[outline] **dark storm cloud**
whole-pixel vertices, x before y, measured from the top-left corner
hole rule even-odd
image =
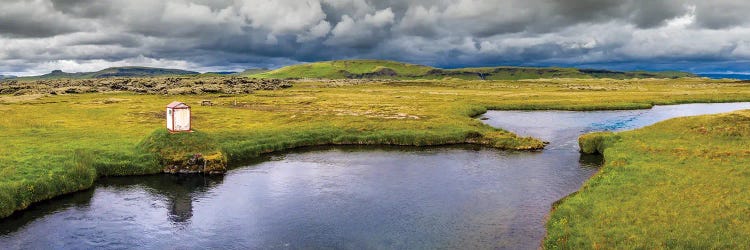
[[[81,17],[88,18],[92,18],[103,17],[114,11],[111,7],[106,1],[90,0],[52,0],[52,5],[55,10],[59,11],[64,14]]]
[[[518,65],[540,65],[593,66],[628,69],[662,69],[669,66],[687,70],[714,69],[715,66],[698,64],[703,61],[732,70],[750,71],[744,62],[750,59],[750,10],[750,4],[740,0],[697,1],[693,0],[460,0],[453,1],[435,0],[406,1],[402,0],[169,0],[0,0],[0,74],[34,74],[59,68],[69,71],[84,71],[129,64],[209,70],[238,69],[257,66],[275,67],[296,62],[350,58],[384,58],[447,67],[509,64]]]
[[[18,1],[3,1],[0,10],[0,35],[11,37],[45,37],[68,33],[76,31],[84,27],[78,27],[78,23],[66,16],[56,12],[52,9],[50,3]]]
[[[745,1],[727,0],[716,0],[712,1],[702,1],[697,3],[695,13],[696,11],[697,22],[704,27],[715,29],[729,28],[744,25],[750,23],[750,2]]]

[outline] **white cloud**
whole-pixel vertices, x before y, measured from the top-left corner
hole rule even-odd
[[[395,15],[389,7],[385,9],[376,11],[371,14],[367,14],[360,19],[356,20],[348,15],[343,15],[341,19],[331,31],[331,37],[324,42],[329,45],[340,46],[363,47],[371,46],[380,41],[380,37],[389,32],[391,24],[393,24]]]
[[[234,2],[238,8],[241,15],[248,20],[251,27],[258,29],[263,29],[268,30],[275,34],[293,33],[307,30],[312,27],[319,24],[326,16],[322,9],[320,1],[314,0],[276,0],[272,1],[264,0],[251,0],[239,1]]]
[[[688,11],[682,16],[671,19],[666,21],[667,27],[674,28],[686,28],[695,23],[696,19],[696,7],[695,5],[691,5],[687,7]]]
[[[323,3],[327,4],[331,6],[338,11],[341,12],[347,13],[352,16],[356,17],[360,17],[365,15],[374,11],[373,7],[364,0],[323,0]]]
[[[356,27],[355,22],[353,18],[348,15],[343,15],[340,22],[338,22],[332,31],[333,36],[341,36],[351,31]]]
[[[163,12],[159,21],[160,25],[171,28],[164,32],[179,34],[189,34],[208,29],[217,29],[226,32],[241,33],[242,21],[230,6],[219,10],[211,10],[209,6],[186,2],[167,2]]]
[[[436,6],[431,6],[428,8],[420,5],[416,5],[408,8],[399,24],[397,26],[398,31],[408,34],[412,34],[422,36],[431,36],[436,34],[438,29],[440,29],[440,16],[441,14]]]
[[[383,27],[387,25],[393,24],[395,15],[390,8],[377,11],[373,14],[366,14],[363,21],[365,23],[373,26],[379,28]]]
[[[329,22],[324,20],[322,20],[319,24],[314,26],[310,28],[307,32],[300,34],[297,35],[297,42],[303,43],[304,42],[309,42],[314,40],[320,38],[326,37],[330,30],[331,30],[331,26]]]

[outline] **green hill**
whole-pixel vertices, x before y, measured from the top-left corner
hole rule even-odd
[[[327,61],[287,66],[279,69],[259,74],[251,75],[252,77],[265,78],[323,78],[327,79],[366,78],[419,78],[435,68],[425,66],[392,61],[378,60],[340,60],[336,61]]]
[[[443,69],[420,65],[381,60],[340,60],[338,61],[327,61],[287,66],[276,70],[244,76],[259,78],[292,78],[343,79],[435,79],[454,78],[472,80],[511,80],[549,78],[610,78],[619,79],[642,78],[668,78],[695,77],[696,75],[684,72],[656,72],[636,71],[630,72],[590,69],[563,68],[553,67],[491,67],[473,68]]]
[[[252,69],[247,69],[242,72],[235,73],[234,75],[244,76],[248,76],[253,75],[264,73],[270,71],[269,69],[265,68],[250,68]]]
[[[55,70],[50,73],[38,76],[24,77],[18,79],[22,80],[31,79],[29,80],[44,79],[75,78],[75,79],[98,78],[121,77],[145,77],[158,76],[181,75],[195,75],[200,74],[197,72],[175,69],[156,68],[148,67],[113,67],[94,72],[67,73],[60,70]]]

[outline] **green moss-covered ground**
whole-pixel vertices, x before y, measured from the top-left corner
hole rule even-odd
[[[555,207],[547,224],[548,235],[544,243],[545,248],[584,249],[741,249],[750,247],[750,111],[745,110],[727,114],[678,118],[666,121],[639,130],[616,133],[597,133],[584,136],[580,139],[583,152],[603,152],[606,162],[600,172],[587,182],[580,191],[564,199]]]
[[[659,80],[651,79],[629,80],[594,80],[554,79],[519,81],[409,81],[342,84],[326,82],[298,82],[292,88],[241,95],[142,95],[130,93],[94,93],[50,96],[40,95],[0,95],[0,161],[0,218],[37,201],[89,187],[98,176],[150,174],[163,171],[158,158],[138,145],[156,129],[164,128],[164,106],[175,99],[193,105],[193,127],[210,137],[230,163],[249,159],[263,153],[303,146],[327,144],[384,144],[421,146],[461,143],[477,143],[505,149],[533,149],[543,146],[541,141],[531,138],[522,138],[503,130],[490,127],[471,117],[490,109],[555,109],[578,110],[648,108],[655,104],[750,101],[750,85],[740,82],[697,79]],[[204,99],[213,100],[215,106],[199,106]]]

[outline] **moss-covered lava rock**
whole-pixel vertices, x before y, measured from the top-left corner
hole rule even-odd
[[[198,131],[176,133],[172,133],[164,129],[157,129],[139,144],[140,149],[153,154],[157,157],[164,168],[164,172],[171,173],[200,173],[217,174],[226,172],[227,159],[215,142],[209,135]]]

